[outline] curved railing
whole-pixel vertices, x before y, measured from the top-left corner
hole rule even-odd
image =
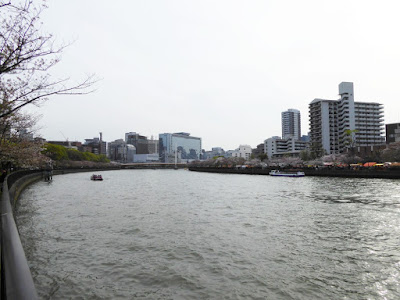
[[[13,209],[10,200],[10,195],[8,183],[9,175],[4,181],[1,202],[1,299],[36,299],[38,298],[30,270],[28,265],[14,218],[13,213]],[[14,176],[10,181],[10,185],[16,181]]]

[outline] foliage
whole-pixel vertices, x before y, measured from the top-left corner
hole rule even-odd
[[[326,153],[325,149],[323,148],[321,143],[317,142],[312,142],[310,146],[310,159],[314,159],[319,158],[325,155]]]
[[[15,112],[12,114],[0,119],[0,163],[2,169],[8,169],[12,166],[17,167],[37,167],[45,163],[48,158],[40,154],[43,146],[41,140],[32,140],[32,132],[31,128],[35,126],[36,120],[37,119],[32,116]]]
[[[344,131],[344,133],[345,135],[343,139],[344,145],[349,149],[352,154],[354,154],[354,149],[356,145],[357,142],[355,137],[355,133],[356,133],[359,131],[355,129],[353,130],[348,129]]]
[[[234,167],[238,165],[242,165],[245,163],[245,159],[241,157],[230,157],[228,158],[221,156],[215,159],[211,159],[203,161],[196,160],[191,163],[191,166],[195,166],[214,167]]]
[[[300,157],[302,161],[307,161],[311,160],[311,153],[307,150],[302,150],[300,153]]]
[[[82,161],[101,162],[105,162],[105,163],[109,162],[105,155],[99,155],[88,152],[81,152],[75,149],[68,149],[64,146],[47,143],[42,153],[46,155],[52,159],[56,161],[70,160],[73,161]]]
[[[222,155],[219,156],[215,156],[211,159],[215,160],[221,157],[223,158],[225,156],[220,156]]]
[[[41,152],[53,160],[57,161],[62,160],[68,159],[67,149],[63,146],[52,144],[47,143],[45,146],[44,150]]]
[[[60,55],[65,46],[55,46],[54,39],[51,34],[46,34],[41,31],[40,15],[46,7],[44,1],[22,0],[6,1],[0,0],[0,159],[1,167],[11,168],[9,166],[36,167],[46,164],[49,158],[41,154],[43,144],[40,140],[35,141],[29,136],[36,121],[34,116],[21,114],[21,109],[29,104],[38,104],[52,95],[75,94],[86,94],[90,92],[89,88],[94,83],[93,76],[89,76],[78,84],[70,84],[68,78],[56,79],[50,75],[49,70],[60,61]],[[51,154],[58,159],[64,159],[69,156],[64,151],[54,148]]]
[[[262,161],[268,160],[268,154],[264,153],[262,153],[258,155],[258,158]]]
[[[6,139],[0,141],[0,160],[2,169],[7,169],[13,166],[25,168],[41,166],[47,162],[48,158],[42,155],[41,154],[42,146],[41,142],[25,140]]]

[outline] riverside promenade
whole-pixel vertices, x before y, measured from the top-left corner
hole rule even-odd
[[[241,168],[212,167],[199,167],[189,166],[190,171],[200,172],[204,172],[228,174],[236,174],[259,175],[268,175],[272,169],[277,170],[289,172],[295,172],[300,171],[304,172],[306,176],[335,177],[358,178],[373,178],[396,179],[400,179],[400,169],[388,169],[366,168],[355,170],[345,168],[341,169],[337,168],[276,168],[278,167],[270,168],[259,168],[255,167]]]

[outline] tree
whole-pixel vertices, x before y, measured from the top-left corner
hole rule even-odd
[[[0,162],[2,167],[8,168],[12,165],[18,165],[28,167],[37,166],[41,164],[43,160],[49,160],[41,154],[42,142],[24,138],[21,133],[29,131],[36,122],[35,117],[20,113],[22,108],[30,104],[37,104],[42,101],[47,100],[49,96],[71,94],[86,94],[91,92],[90,88],[95,81],[93,75],[87,77],[79,83],[71,84],[69,78],[58,79],[51,76],[49,70],[60,61],[60,54],[67,45],[56,46],[52,34],[43,34],[40,30],[40,15],[46,7],[44,1],[39,5],[33,4],[33,0],[23,0],[7,1],[0,0]]]
[[[33,139],[32,129],[36,125],[37,118],[31,115],[23,114],[16,112],[3,118],[0,124],[0,166],[2,170],[9,170],[12,166],[17,167],[37,167],[47,163],[48,159],[41,154],[43,144],[40,139]]]
[[[300,153],[300,157],[302,161],[309,161],[311,158],[311,156],[308,150],[302,150]]]
[[[50,96],[54,95],[73,94],[86,94],[92,92],[89,89],[95,81],[93,75],[89,76],[81,82],[76,84],[71,84],[69,78],[58,79],[54,78],[49,74],[49,70],[60,61],[60,54],[67,45],[55,46],[54,37],[50,34],[43,34],[40,30],[40,16],[42,12],[46,7],[43,1],[41,5],[34,5],[32,0],[20,0],[12,3],[0,0],[0,122],[6,117],[18,111],[23,107],[29,104],[34,104],[45,100]]]
[[[321,143],[317,142],[312,142],[310,146],[310,159],[314,159],[319,158],[325,155],[326,153],[325,149],[323,148]]]
[[[344,131],[344,135],[343,142],[346,147],[351,150],[351,154],[354,154],[354,149],[356,145],[357,140],[356,142],[355,134],[359,131],[355,129],[353,130],[348,129]]]
[[[261,161],[268,160],[268,154],[266,153],[262,153],[258,155],[258,157]]]

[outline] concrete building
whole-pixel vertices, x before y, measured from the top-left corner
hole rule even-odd
[[[310,138],[309,135],[302,135],[300,139],[302,141],[306,142],[310,142]]]
[[[208,159],[212,159],[213,157],[220,156],[224,156],[225,154],[225,150],[220,147],[213,147],[211,151],[203,151],[203,155],[202,159],[206,160]]]
[[[175,160],[175,152],[177,151],[178,162],[188,162],[201,159],[201,138],[192,136],[188,133],[182,132],[176,133],[167,133],[159,134],[159,152],[160,158],[162,162],[166,162],[173,163]]]
[[[232,157],[242,157],[246,159],[247,160],[249,160],[251,156],[252,152],[252,150],[251,146],[247,145],[240,145],[239,148],[238,148],[232,152]]]
[[[308,143],[297,139],[293,137],[288,139],[283,139],[277,136],[264,140],[264,151],[268,156],[269,158],[285,156],[299,156],[301,151],[306,150]]]
[[[234,150],[228,150],[226,151],[225,152],[224,157],[227,158],[228,158],[232,157],[234,152],[236,151]]]
[[[383,129],[383,105],[378,103],[354,102],[354,91],[352,82],[343,82],[339,84],[339,90],[340,100],[314,99],[309,105],[310,137],[310,141],[312,145],[323,148],[327,154],[335,154],[343,152],[350,147],[359,147],[379,145],[384,144]],[[347,131],[352,131],[349,137]]]
[[[136,154],[158,154],[159,152],[159,141],[157,140],[153,140],[153,138],[150,140],[145,136],[139,134],[135,132],[127,132],[129,133],[125,133],[125,142],[128,144],[134,145],[136,149]]]
[[[288,139],[293,138],[299,140],[301,136],[301,126],[300,111],[295,109],[289,109],[286,111],[281,113],[282,123],[282,138],[284,139]]]
[[[256,148],[252,149],[252,154],[253,154],[256,159],[259,155],[264,154],[265,146],[264,148],[264,143],[260,143],[262,144],[258,144]]]
[[[99,138],[97,137],[95,137],[91,139],[85,139],[85,141],[83,145],[82,145],[84,153],[85,152],[90,152],[96,154],[106,154],[107,145],[105,141],[103,141]]]
[[[134,162],[134,161],[136,154],[136,150],[135,146],[128,144],[126,144],[126,163],[130,163]]]
[[[387,144],[396,142],[400,142],[400,123],[393,123],[391,124],[386,124],[386,142]]]
[[[136,153],[136,149],[134,145],[128,144],[122,139],[118,139],[113,142],[108,143],[108,157],[113,161],[115,161],[123,163],[130,163],[134,162],[134,157]]]
[[[159,140],[153,140],[153,138],[150,139],[152,140],[147,140],[148,152],[148,154],[157,154],[158,157],[159,153]]]

